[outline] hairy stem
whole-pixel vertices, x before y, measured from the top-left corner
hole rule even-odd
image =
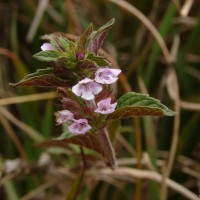
[[[114,150],[111,143],[108,133],[106,128],[102,129],[100,131],[99,138],[100,136],[100,141],[102,145],[103,149],[107,162],[110,166],[110,167],[114,169],[115,168],[117,167],[117,163]]]

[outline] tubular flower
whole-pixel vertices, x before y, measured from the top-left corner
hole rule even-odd
[[[71,133],[75,135],[84,134],[90,130],[91,128],[92,127],[88,124],[88,120],[86,119],[80,119],[76,120],[72,120],[75,122],[68,127],[68,128]]]
[[[45,43],[41,46],[41,50],[44,51],[50,50],[54,50],[54,47],[49,43]]]
[[[84,79],[80,81],[76,85],[72,87],[72,92],[78,96],[80,96],[84,99],[86,100],[90,100],[94,99],[95,95],[101,92],[102,90],[102,86],[94,81],[94,80],[87,78]]]
[[[96,71],[95,76],[95,80],[97,83],[106,84],[111,84],[117,81],[118,77],[117,77],[121,72],[121,70],[119,69],[111,69],[107,67],[105,68],[100,68]]]
[[[117,102],[116,102],[112,104],[111,103],[111,98],[107,98],[107,99],[102,100],[97,103],[98,108],[93,112],[104,114],[109,114],[115,111],[116,105],[117,107]]]
[[[61,110],[63,111],[58,111],[58,115],[56,119],[57,124],[59,125],[72,120],[74,119],[74,117],[73,113],[68,110]]]

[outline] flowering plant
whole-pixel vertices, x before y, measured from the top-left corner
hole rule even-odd
[[[113,148],[108,135],[107,126],[111,120],[119,119],[125,117],[137,116],[154,115],[160,116],[165,115],[170,116],[174,114],[173,112],[157,100],[146,95],[132,92],[128,93],[116,100],[116,95],[112,88],[112,84],[116,83],[122,70],[113,68],[110,62],[99,53],[101,47],[108,31],[114,23],[114,18],[96,31],[93,30],[92,23],[79,38],[72,39],[69,35],[57,34],[52,34],[45,37],[50,41],[41,46],[41,51],[33,56],[37,60],[49,63],[50,67],[38,70],[34,73],[26,76],[24,79],[17,83],[11,85],[18,86],[28,86],[51,87],[57,88],[61,100],[62,110],[58,111],[56,121],[57,125],[66,124],[71,137],[62,139],[62,142],[78,144],[94,150],[100,153],[106,160],[109,165],[114,168],[117,165]]]

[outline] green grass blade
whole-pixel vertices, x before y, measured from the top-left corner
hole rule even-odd
[[[158,45],[156,44],[154,44],[152,50],[152,54],[151,52],[149,63],[145,72],[144,78],[146,85],[148,85],[149,86],[152,79],[153,79],[155,71],[156,71],[156,65],[159,59],[160,55],[160,49]],[[160,21],[162,22],[159,29],[160,34],[164,37],[162,38],[166,38],[166,37],[173,28],[172,25],[173,19],[176,12],[176,8],[173,2],[172,1],[169,5],[167,10],[165,14],[163,19]]]
[[[13,182],[9,181],[7,181],[4,183],[4,187],[7,198],[7,200],[19,200],[20,199],[15,189]]]

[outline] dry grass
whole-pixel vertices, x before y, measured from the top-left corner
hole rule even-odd
[[[49,199],[81,199],[107,199],[164,200],[168,199],[173,200],[185,199],[198,200],[200,191],[200,172],[199,161],[200,139],[199,132],[200,108],[199,65],[200,61],[199,52],[199,40],[200,20],[199,11],[200,5],[199,1],[189,0],[182,1],[176,0],[167,2],[162,0],[146,1],[126,1],[118,0],[96,1],[62,0],[54,1],[28,1],[22,0],[18,5],[13,1],[0,3],[0,27],[2,27],[0,46],[0,71],[2,79],[0,83],[0,127],[1,131],[0,152],[0,199],[14,200]],[[104,49],[100,53],[107,57],[115,67],[121,68],[124,73],[119,78],[119,95],[132,90],[143,93],[147,93],[159,99],[171,108],[177,113],[174,118],[141,118],[123,120],[117,131],[114,143],[119,165],[117,169],[113,170],[109,169],[97,154],[86,149],[81,153],[77,146],[69,146],[65,148],[54,148],[43,149],[35,146],[38,142],[57,137],[62,133],[61,128],[54,125],[54,112],[58,109],[57,101],[53,101],[57,96],[54,90],[31,88],[19,89],[5,86],[20,79],[26,74],[43,66],[32,59],[31,55],[39,51],[40,44],[39,37],[49,32],[67,32],[78,36],[91,21],[97,26],[101,25],[115,16],[116,24],[110,32]]]

